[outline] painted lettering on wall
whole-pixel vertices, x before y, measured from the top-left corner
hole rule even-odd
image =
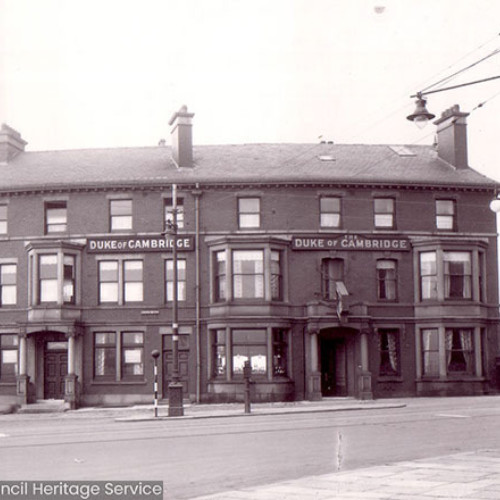
[[[193,236],[178,236],[175,239],[171,237],[165,238],[161,236],[155,237],[120,237],[98,238],[89,238],[87,241],[87,252],[92,253],[134,252],[151,252],[172,251],[175,240],[177,249],[181,251],[190,251],[194,250],[194,240]]]
[[[314,236],[292,237],[292,250],[362,250],[375,251],[380,250],[403,251],[409,251],[411,247],[409,239],[397,237],[375,236],[371,236],[348,234],[349,235],[329,236]]]

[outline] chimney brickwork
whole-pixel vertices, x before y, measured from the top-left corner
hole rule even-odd
[[[173,127],[171,132],[172,142],[172,156],[178,167],[193,167],[193,156],[192,133],[192,118],[195,113],[189,113],[186,106],[184,104],[172,117],[169,122],[169,125]]]
[[[0,163],[7,163],[20,153],[24,152],[27,142],[23,140],[20,133],[6,124],[2,124],[0,131]]]
[[[438,157],[458,169],[469,168],[468,164],[466,119],[469,113],[461,112],[458,105],[453,106],[442,113],[441,117],[433,122],[437,127],[437,145]]]

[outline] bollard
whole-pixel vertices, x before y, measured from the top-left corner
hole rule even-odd
[[[250,384],[251,382],[251,366],[248,360],[244,362],[243,374],[245,386],[244,392],[245,414],[250,414],[251,412]]]
[[[157,362],[160,355],[159,351],[155,349],[151,353],[152,358],[153,356],[154,362],[154,416],[158,418],[158,364]]]

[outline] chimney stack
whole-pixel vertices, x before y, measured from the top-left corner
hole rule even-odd
[[[193,167],[192,129],[192,118],[195,114],[187,112],[187,106],[183,105],[172,117],[169,122],[169,125],[173,127],[171,132],[172,140],[172,156],[178,167]]]
[[[7,163],[21,152],[24,152],[27,142],[23,140],[20,133],[9,126],[3,123],[0,130],[0,163]]]
[[[433,122],[437,127],[437,145],[438,157],[458,169],[469,168],[468,164],[466,118],[469,114],[460,111],[459,105],[455,105],[442,113],[441,117]]]

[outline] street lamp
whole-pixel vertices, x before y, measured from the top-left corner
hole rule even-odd
[[[433,119],[435,115],[429,112],[426,107],[426,100],[425,96],[433,93],[437,93],[462,87],[499,79],[500,75],[456,85],[433,90],[420,91],[409,97],[413,98],[417,98],[415,111],[411,114],[407,116],[407,119],[414,122],[419,128],[425,127],[429,120]]]
[[[172,240],[173,289],[172,294],[172,350],[173,364],[171,380],[168,387],[169,404],[168,417],[183,416],[183,388],[180,382],[179,371],[179,351],[178,347],[179,343],[178,308],[178,279],[177,256],[177,232],[178,228],[177,221],[177,188],[176,184],[172,184],[172,220],[166,221],[165,236],[170,235]]]

